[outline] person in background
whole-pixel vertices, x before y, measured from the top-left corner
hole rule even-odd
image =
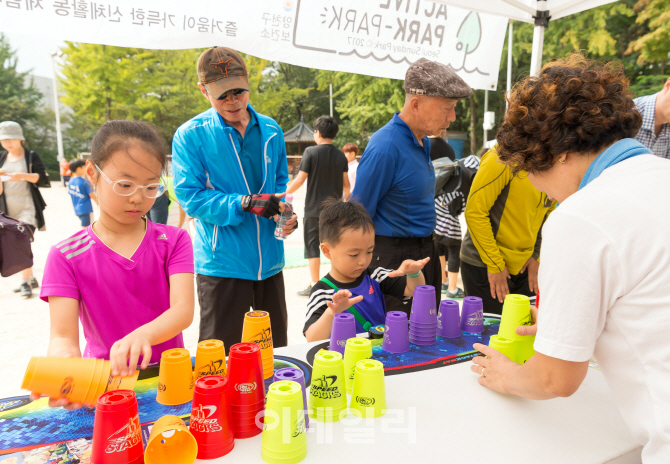
[[[183,124],[174,134],[172,155],[173,186],[178,201],[187,214],[193,218],[196,231],[194,236],[195,266],[200,312],[199,340],[215,339],[223,341],[227,352],[232,345],[240,342],[245,315],[250,308],[269,312],[274,347],[286,346],[288,321],[283,273],[284,263],[284,243],[275,238],[276,221],[285,207],[282,201],[288,179],[288,168],[283,131],[274,120],[255,111],[250,103],[248,71],[243,59],[236,51],[225,47],[212,47],[201,53],[196,66],[199,90],[211,107]],[[283,233],[289,235],[298,227],[297,216],[293,215],[283,227]]]
[[[155,223],[163,224],[167,224],[171,199],[169,193],[166,188],[166,190],[161,196],[157,198],[152,207],[147,213],[148,219]],[[165,179],[162,179],[162,182],[165,182]],[[163,185],[167,185],[166,183]]]
[[[430,156],[432,161],[442,158],[448,158],[452,161],[456,161],[456,155],[454,150],[448,142],[447,139],[447,130],[441,132],[439,136],[429,136],[430,142]]]
[[[314,123],[314,138],[317,145],[306,148],[301,160],[298,174],[287,188],[287,194],[294,193],[307,179],[307,189],[303,222],[304,230],[304,257],[308,259],[310,272],[311,282],[306,288],[298,292],[298,296],[309,296],[312,288],[320,278],[320,255],[319,218],[323,201],[331,197],[349,199],[350,193],[347,158],[340,150],[333,146],[333,140],[336,136],[339,128],[335,119],[329,116],[320,116]]]
[[[71,177],[71,171],[69,167],[69,163],[64,157],[62,160],[61,158],[59,165],[61,181],[62,181],[63,187],[67,187],[67,185]]]
[[[359,152],[359,148],[356,144],[352,143],[348,143],[343,147],[342,151],[346,157],[348,162],[348,176],[350,187],[350,191],[353,191],[355,183],[357,167],[358,167],[358,161],[356,158]]]
[[[525,172],[514,173],[508,166],[499,161],[497,148],[493,147],[482,157],[479,169],[474,178],[464,214],[467,222],[467,229],[460,252],[462,278],[466,296],[482,297],[484,312],[501,315],[505,296],[510,293],[535,297],[542,239],[541,228],[549,215],[556,207],[556,202],[532,185]]]
[[[93,211],[92,201],[97,203],[96,197],[92,191],[91,186],[86,178],[85,168],[86,162],[80,159],[75,159],[69,163],[69,169],[71,173],[71,178],[68,183],[67,188],[73,204],[75,214],[79,218],[82,229],[88,227],[91,223],[91,215]]]
[[[39,191],[39,187],[50,187],[48,174],[39,155],[35,152],[24,148],[25,140],[21,126],[17,122],[5,121],[0,124],[0,143],[4,150],[0,152],[0,176],[3,180],[0,184],[0,211],[26,224],[33,233],[36,229],[45,230],[44,211],[46,204]],[[33,273],[33,269],[29,268],[20,272],[21,285],[13,291],[25,298],[31,298],[33,289],[39,288],[39,284]]]
[[[641,128],[634,138],[645,146],[651,149],[654,154],[663,158],[670,159],[670,78],[668,78],[665,83],[661,91],[655,94],[641,97],[634,100],[637,110],[641,113],[643,120]]]
[[[473,90],[448,66],[422,58],[411,65],[406,74],[404,86],[406,96],[404,105],[400,113],[396,113],[390,122],[373,134],[358,167],[356,185],[353,195],[354,200],[361,202],[371,216],[376,228],[375,247],[371,266],[389,269],[397,269],[405,259],[419,260],[427,257],[431,258],[423,270],[426,284],[436,287],[436,308],[441,298],[440,288],[442,281],[439,257],[433,237],[436,224],[436,216],[434,200],[436,176],[430,156],[430,135],[439,135],[456,119],[455,108],[458,101],[471,95]],[[402,300],[389,295],[386,299],[387,309],[409,312],[409,300]]]

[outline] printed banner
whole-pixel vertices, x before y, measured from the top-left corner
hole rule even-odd
[[[401,79],[410,64],[423,57],[449,65],[473,88],[492,90],[496,88],[503,44],[508,20],[502,16],[485,14],[426,0],[261,0],[108,0],[97,2],[78,0],[0,0],[0,30],[61,40],[153,49],[177,49],[206,47],[216,45],[227,46],[261,58],[314,68]]]

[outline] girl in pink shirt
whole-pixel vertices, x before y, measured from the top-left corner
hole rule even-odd
[[[132,375],[141,357],[141,368],[158,361],[164,350],[183,346],[182,331],[192,323],[194,311],[193,256],[191,241],[186,231],[174,227],[152,223],[143,217],[166,188],[159,181],[166,164],[165,146],[161,138],[151,126],[142,122],[119,120],[104,124],[93,139],[90,159],[86,164],[86,173],[92,181],[100,208],[100,219],[90,226],[51,248],[47,261],[40,297],[49,303],[51,330],[48,356],[80,357],[78,318],[82,323],[86,344],[83,356],[110,359],[113,375]],[[80,404],[68,404],[66,399],[50,400],[51,407],[78,408]]]

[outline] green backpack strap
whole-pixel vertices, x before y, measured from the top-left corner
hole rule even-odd
[[[372,325],[371,323],[365,320],[353,304],[348,310],[363,327],[365,331],[368,331]],[[335,290],[335,292],[339,291],[339,288],[335,286],[332,282],[325,277],[321,279],[321,281],[325,283],[331,287]]]

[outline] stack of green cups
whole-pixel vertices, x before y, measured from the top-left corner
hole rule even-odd
[[[516,361],[514,341],[506,339],[498,335],[491,335],[489,342],[489,347],[493,348],[506,356],[512,361]]]
[[[372,347],[370,339],[358,338],[351,338],[347,340],[345,347],[344,362],[345,377],[346,393],[350,395],[352,392],[357,362],[361,360],[371,358],[372,356]]]
[[[308,399],[309,417],[320,422],[339,422],[342,411],[346,416],[347,402],[345,384],[344,364],[340,353],[333,351],[323,350],[315,354],[310,391]]]
[[[515,329],[520,326],[528,325],[532,325],[532,318],[530,308],[530,301],[528,296],[516,294],[508,294],[505,299],[501,319],[500,326],[498,334],[500,338],[513,341],[514,347],[514,360],[518,363],[522,364],[535,354],[533,347],[535,336],[522,336],[517,334]]]
[[[376,360],[366,359],[359,361],[356,365],[356,373],[354,381],[350,410],[355,415],[366,418],[374,418],[382,416],[386,413],[386,401],[383,364]]]
[[[261,443],[261,456],[264,461],[270,464],[294,464],[303,460],[307,453],[307,440],[303,407],[302,388],[296,381],[279,381],[271,384],[268,392]]]

